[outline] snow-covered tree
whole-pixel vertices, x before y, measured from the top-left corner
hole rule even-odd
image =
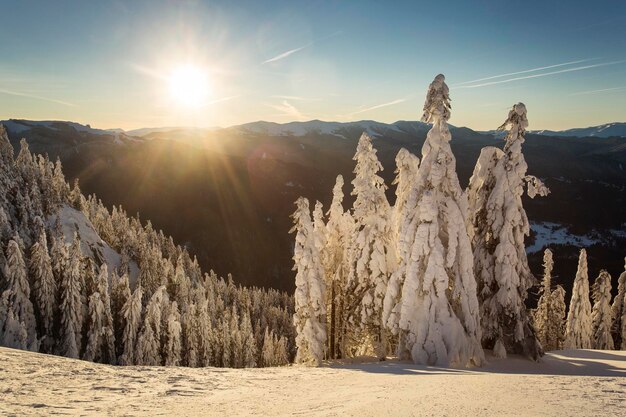
[[[54,335],[53,331],[57,308],[57,286],[52,269],[52,262],[49,256],[45,231],[41,229],[38,239],[31,248],[29,263],[29,270],[31,279],[33,283],[33,289],[35,304],[35,310],[36,314],[39,319],[38,334],[43,340],[42,346],[44,352],[51,353],[54,346]]]
[[[26,331],[26,348],[33,351],[37,351],[39,347],[37,338],[36,327],[36,323],[33,305],[30,299],[30,288],[27,276],[27,270],[21,247],[18,243],[18,238],[14,238],[7,244],[6,255],[7,263],[5,268],[5,272],[7,283],[7,290],[9,291],[8,302],[15,321],[21,323]]]
[[[624,258],[625,263],[624,270],[620,275],[618,279],[618,291],[612,305],[612,325],[611,332],[613,337],[615,348],[616,349],[626,350],[626,344],[624,341],[622,328],[625,328],[626,324],[623,320],[626,315],[626,258]]]
[[[181,361],[181,349],[182,347],[181,342],[182,330],[180,320],[180,315],[176,301],[172,301],[170,309],[170,313],[167,319],[166,337],[165,360],[165,366],[179,366]]]
[[[383,169],[378,159],[370,136],[364,132],[360,138],[355,155],[356,164],[352,195],[356,196],[353,208],[356,225],[351,251],[353,265],[349,279],[349,292],[355,294],[359,303],[355,305],[354,311],[348,309],[349,319],[352,325],[363,330],[365,340],[370,339],[375,353],[382,360],[386,355],[386,336],[382,322],[382,307],[394,255],[391,249],[391,225],[389,221],[391,210],[385,195],[386,186],[383,179],[377,174]]]
[[[87,342],[83,356],[83,360],[98,362],[102,362],[106,358],[105,347],[106,343],[104,335],[105,319],[105,310],[101,296],[98,292],[94,292],[89,298],[87,321]]]
[[[507,352],[521,354],[536,360],[542,353],[533,330],[525,304],[528,290],[535,282],[528,265],[523,238],[529,235],[529,223],[521,200],[526,182],[529,196],[546,195],[548,190],[539,179],[526,175],[527,167],[522,151],[525,130],[528,126],[525,104],[519,103],[514,105],[506,120],[499,130],[508,129],[504,151],[489,146],[482,150],[468,187],[469,207],[468,232],[472,241],[474,257],[474,270],[476,275],[481,312],[482,340],[484,348],[491,348],[497,357],[505,357]]]
[[[389,280],[383,304],[382,322],[390,329],[392,334],[399,335],[399,314],[398,310],[402,286],[406,277],[407,269],[411,248],[410,246],[415,237],[415,222],[411,222],[415,212],[416,196],[414,185],[419,165],[419,158],[402,148],[396,156],[396,177],[393,183],[397,185],[396,192],[396,201],[392,211],[392,217],[391,221],[393,241],[395,245],[396,267]],[[404,333],[400,333],[398,343],[398,351],[403,359],[408,359],[410,354],[406,349],[404,342]]]
[[[559,286],[554,292],[551,288],[552,282],[552,272],[554,264],[553,259],[553,255],[550,249],[544,250],[544,274],[540,291],[541,296],[538,301],[537,309],[534,312],[534,325],[537,337],[542,347],[546,351],[559,349],[562,347],[563,331],[564,307],[562,314],[558,298],[565,294],[554,294],[558,289],[561,293],[562,287]]]
[[[328,221],[326,225],[326,244],[322,254],[322,260],[324,268],[324,276],[326,289],[327,331],[328,338],[327,349],[329,358],[338,358],[343,357],[344,331],[343,321],[345,304],[350,295],[346,293],[347,287],[347,282],[350,269],[350,244],[354,225],[350,213],[344,211],[342,204],[344,196],[343,191],[344,181],[342,176],[338,174],[333,190],[333,197],[328,213]]]
[[[134,291],[132,296],[128,297],[121,310],[123,319],[123,331],[122,344],[123,348],[121,356],[119,360],[120,364],[125,365],[132,365],[138,363],[138,358],[136,358],[136,344],[141,323],[142,304],[143,292],[139,284]]]
[[[592,348],[592,335],[593,333],[591,313],[592,309],[590,301],[588,271],[586,250],[581,248],[578,264],[578,268],[574,282],[567,320],[566,326],[564,346],[565,349],[588,349]]]
[[[415,179],[411,198],[415,199],[413,216],[404,223],[416,231],[409,245],[411,255],[407,257],[406,276],[401,289],[398,303],[390,311],[399,311],[398,326],[403,338],[405,348],[415,363],[445,366],[451,364],[460,366],[479,365],[483,362],[484,356],[481,345],[481,330],[471,247],[465,224],[467,216],[467,199],[461,188],[455,171],[456,163],[449,144],[451,137],[447,123],[450,113],[449,95],[444,76],[440,73],[430,85],[424,109],[424,121],[433,123],[422,149],[422,160]]]
[[[114,321],[111,306],[111,299],[109,293],[109,277],[107,265],[108,264],[104,263],[100,266],[99,272],[96,278],[96,290],[100,295],[104,310],[103,325],[102,331],[104,340],[104,348],[103,359],[104,363],[112,364],[116,364],[116,351],[114,325]]]
[[[183,343],[183,363],[189,367],[195,367],[199,366],[200,358],[198,346],[199,342],[198,337],[197,309],[195,303],[189,304],[182,317]]]
[[[565,295],[565,291],[563,287],[558,284],[555,289],[551,292],[550,299],[550,307],[552,332],[554,335],[554,349],[557,350],[562,349],[565,336],[565,322],[566,314]]]
[[[291,231],[296,233],[294,256],[294,268],[297,272],[296,278],[294,325],[297,333],[296,342],[297,349],[296,362],[304,364],[320,365],[324,355],[324,346],[326,341],[324,288],[323,273],[320,256],[316,243],[316,237],[313,228],[308,200],[301,197],[296,202],[297,209],[292,216],[295,224]]]
[[[82,293],[83,289],[82,268],[82,257],[80,249],[80,242],[76,237],[68,255],[67,263],[65,262],[66,269],[61,272],[61,276],[60,291],[61,295],[60,314],[60,337],[58,349],[61,355],[72,358],[79,358],[82,344],[83,308]],[[64,252],[63,250],[59,250],[60,257]]]
[[[162,360],[161,342],[162,334],[162,316],[164,306],[169,305],[166,287],[161,285],[154,293],[147,304],[141,331],[138,338],[137,344],[136,361],[142,365],[153,366],[162,365]]]
[[[593,349],[612,350],[614,347],[613,340],[610,332],[612,315],[610,302],[611,300],[611,276],[607,271],[602,270],[593,285],[592,292],[592,297],[594,301],[592,312],[593,340]]]

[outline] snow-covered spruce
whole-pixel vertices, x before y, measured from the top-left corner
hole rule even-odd
[[[347,291],[347,285],[350,269],[351,241],[355,224],[349,211],[345,212],[342,205],[344,196],[343,191],[344,181],[342,176],[338,174],[333,190],[333,198],[329,209],[327,213],[328,219],[326,226],[326,245],[322,253],[326,289],[327,333],[327,356],[332,359],[345,357],[346,351],[346,332],[345,321],[346,303],[350,302],[351,295]]]
[[[368,345],[371,345],[371,352],[382,360],[387,354],[386,332],[382,322],[382,305],[394,255],[391,250],[390,206],[386,198],[384,181],[378,174],[382,168],[372,144],[372,139],[366,132],[360,137],[354,159],[356,163],[352,195],[356,196],[353,208],[353,214],[356,228],[351,250],[351,271],[348,281],[348,292],[356,295],[355,303],[349,306],[346,312],[348,321],[355,330],[361,332],[356,342],[361,345],[362,353],[368,352]]]
[[[552,291],[552,272],[554,264],[552,251],[549,249],[544,250],[544,274],[537,307],[533,315],[537,337],[542,347],[545,351],[557,350],[562,348],[565,328],[565,315],[564,292],[563,288],[559,285]]]
[[[592,309],[590,301],[588,271],[586,250],[581,248],[578,264],[578,268],[574,282],[573,287],[571,300],[569,306],[569,311],[567,317],[564,346],[565,349],[588,349],[592,348],[592,322],[591,313]]]
[[[592,297],[594,301],[592,312],[593,340],[593,349],[613,350],[614,346],[613,341],[610,331],[611,327],[611,308],[610,304],[611,298],[611,276],[607,271],[602,270],[594,282],[592,290]]]
[[[624,336],[626,329],[626,323],[623,318],[626,317],[626,257],[625,259],[624,271],[620,275],[618,279],[617,293],[612,305],[612,325],[611,332],[614,341],[615,349],[622,350],[626,350],[626,344]]]
[[[291,231],[296,233],[294,255],[294,268],[297,272],[296,279],[294,324],[297,333],[296,340],[297,353],[295,359],[297,363],[319,366],[324,356],[324,349],[326,341],[325,302],[325,293],[323,273],[323,269],[311,217],[308,200],[301,197],[296,202],[297,209],[292,216],[295,224]]]
[[[484,347],[493,349],[495,356],[505,357],[507,353],[522,354],[536,361],[542,353],[533,330],[525,304],[528,290],[535,282],[529,268],[523,240],[529,234],[529,223],[521,200],[526,182],[530,198],[547,194],[548,190],[538,178],[526,175],[527,167],[522,151],[525,131],[528,125],[526,108],[524,104],[518,102],[510,111],[506,120],[499,129],[508,129],[504,151],[491,147],[483,148],[468,186],[469,210],[468,232],[471,237],[474,257],[474,271],[476,275],[481,312],[482,342]]]
[[[400,292],[407,273],[407,263],[410,256],[411,244],[415,236],[415,222],[411,222],[416,208],[416,190],[413,186],[419,166],[419,158],[403,148],[396,155],[396,177],[393,184],[396,184],[396,201],[392,211],[391,224],[394,247],[396,258],[396,266],[389,280],[386,293],[383,302],[383,309],[382,320],[384,325],[388,327],[393,335],[399,337],[397,349],[403,359],[408,359],[410,355],[404,345],[404,335],[399,333],[399,313],[396,309],[399,305]]]
[[[422,160],[414,182],[415,204],[416,210],[405,223],[414,224],[415,234],[407,244],[410,249],[410,257],[406,267],[407,273],[401,289],[398,305],[392,308],[399,312],[398,326],[404,337],[406,348],[416,364],[455,365],[459,366],[480,365],[484,359],[481,343],[481,330],[471,247],[465,224],[467,216],[467,199],[461,188],[455,171],[456,161],[451,151],[449,142],[451,138],[447,123],[450,113],[449,94],[444,75],[439,74],[430,85],[424,109],[424,121],[433,123],[422,149]]]

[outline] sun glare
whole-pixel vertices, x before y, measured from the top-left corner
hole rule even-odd
[[[206,71],[194,66],[189,65],[176,68],[171,74],[169,78],[169,86],[171,94],[178,104],[190,107],[200,107],[205,103],[209,95],[210,89],[208,75]]]

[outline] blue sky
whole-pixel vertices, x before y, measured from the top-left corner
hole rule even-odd
[[[259,120],[284,121],[316,119],[345,121],[371,119],[387,122],[419,119],[427,85],[437,73],[445,73],[454,104],[451,123],[479,129],[497,128],[513,102],[526,102],[532,129],[560,129],[626,120],[626,1],[453,1],[442,2],[282,1],[14,1],[0,0],[3,19],[0,30],[0,118],[57,119],[72,120],[103,128],[186,125],[225,126]],[[191,65],[208,74],[210,92],[202,107],[190,108],[175,102],[169,92],[168,74],[183,65]]]

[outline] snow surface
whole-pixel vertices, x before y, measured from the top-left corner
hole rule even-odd
[[[109,273],[121,265],[121,255],[100,238],[92,224],[83,213],[67,205],[63,205],[57,214],[50,216],[47,220],[47,224],[53,229],[58,215],[60,218],[60,222],[66,245],[70,245],[73,241],[75,232],[77,232],[81,240],[81,249],[84,255],[91,257],[99,267],[103,261],[106,262]],[[130,271],[129,282],[133,288],[139,273],[139,268],[135,261],[129,261],[129,267]]]
[[[547,354],[541,362],[537,363],[513,356],[507,359],[489,358],[490,364],[481,369],[465,370],[419,366],[399,361],[347,363],[314,368],[297,366],[245,369],[163,367],[118,367],[0,347],[0,415],[48,415],[52,414],[141,416],[146,415],[260,415],[283,416],[291,415],[420,416],[456,415],[477,416],[492,415],[523,416],[620,416],[626,406],[626,351],[603,351],[581,350],[557,351]]]
[[[536,233],[534,243],[526,248],[526,253],[535,253],[552,244],[567,245],[571,245],[581,247],[581,248],[590,246],[599,242],[599,239],[586,235],[576,235],[569,232],[566,226],[558,223],[547,222],[531,223],[531,230]]]

